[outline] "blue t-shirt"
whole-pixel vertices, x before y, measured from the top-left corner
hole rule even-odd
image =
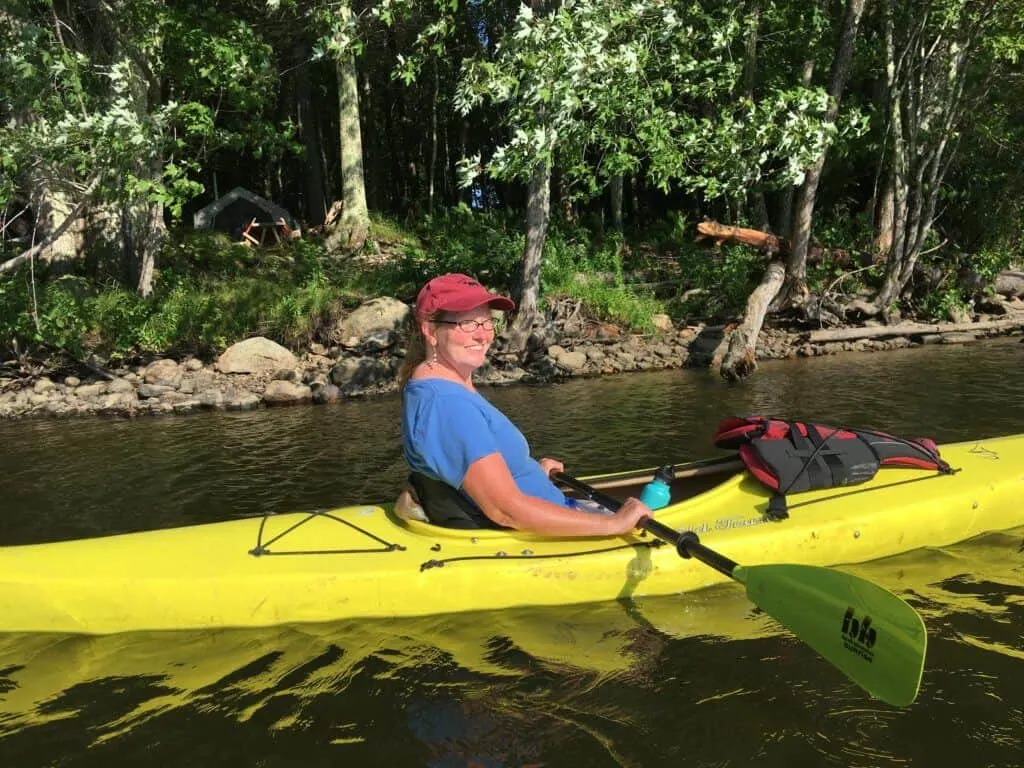
[[[405,457],[411,469],[441,481],[461,491],[465,475],[472,462],[496,452],[500,452],[521,493],[541,498],[556,504],[566,505],[566,498],[549,479],[537,461],[531,457],[527,440],[508,418],[478,393],[467,389],[458,383],[442,379],[431,378],[408,381],[403,394],[403,444]]]

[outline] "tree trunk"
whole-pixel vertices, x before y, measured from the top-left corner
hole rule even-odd
[[[34,241],[46,244],[39,252],[42,260],[46,262],[66,262],[76,259],[83,245],[83,223],[80,217],[84,206],[77,205],[67,183],[40,166],[28,170],[26,190],[35,213],[36,229]]]
[[[517,292],[517,313],[515,323],[516,336],[514,346],[522,350],[537,318],[537,312],[543,249],[550,213],[551,170],[547,163],[542,163],[535,170],[529,184],[526,217],[526,232],[525,245],[519,269]]]
[[[614,230],[620,233],[623,231],[623,191],[624,181],[623,176],[620,172],[611,178],[609,187],[612,223]]]
[[[884,177],[884,182],[875,207],[874,226],[876,234],[874,241],[875,253],[883,257],[888,255],[893,244],[894,212],[895,204],[894,197],[893,180],[890,174],[886,173]]]
[[[365,243],[369,230],[369,218],[366,200],[359,104],[357,69],[354,56],[350,50],[344,50],[335,60],[337,80],[339,112],[339,143],[343,198],[343,209],[341,218],[327,239],[327,247],[332,250],[342,249],[357,250]],[[351,6],[344,4],[341,12],[345,19],[351,16]]]
[[[827,152],[827,148],[808,171],[798,193],[792,228],[792,248],[786,263],[786,287],[780,301],[782,305],[802,303],[807,294],[806,277],[806,263],[817,191]],[[839,47],[833,63],[829,88],[830,103],[825,116],[827,123],[835,123],[852,60],[854,46],[866,0],[848,0],[841,31]]]
[[[438,102],[440,97],[439,64],[435,58],[434,63],[434,82],[431,121],[431,150],[429,166],[428,191],[428,213],[433,213],[435,197],[435,180],[436,176],[439,140],[438,131]]]
[[[756,348],[758,337],[770,304],[782,285],[785,275],[785,267],[782,261],[773,261],[768,266],[760,284],[749,296],[742,324],[731,332],[726,353],[720,368],[720,375],[727,380],[734,381],[742,379],[756,371]]]
[[[894,166],[891,173],[894,195],[893,239],[884,282],[874,303],[876,312],[885,312],[900,297],[913,274],[917,259],[932,228],[941,187],[950,162],[950,150],[963,114],[963,92],[968,64],[981,31],[992,22],[994,3],[975,9],[963,7],[948,15],[910,14],[911,27],[897,30],[892,1],[885,3],[885,39],[889,118],[888,138]]]
[[[744,84],[745,94],[752,104],[755,100],[757,83],[759,27],[761,14],[761,0],[751,0],[749,12],[749,24],[745,41],[744,74]],[[749,193],[746,201],[751,213],[753,223],[756,228],[766,232],[771,231],[770,219],[763,189],[759,187]]]
[[[779,203],[778,220],[780,225],[779,230],[781,235],[786,238],[791,237],[793,229],[793,209],[794,199],[797,187],[790,185],[782,192]],[[816,59],[809,59],[804,62],[801,75],[801,83],[804,88],[808,88],[812,85],[814,68],[816,63]]]
[[[313,106],[309,66],[299,64],[296,73],[296,113],[299,133],[302,139],[305,155],[305,165],[301,174],[305,189],[305,214],[308,224],[316,226],[324,222],[328,206],[324,176],[319,126],[316,111]],[[296,43],[294,50],[296,62],[308,62],[310,57],[310,49],[307,41],[303,40]]]

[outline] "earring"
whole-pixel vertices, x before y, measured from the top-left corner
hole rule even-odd
[[[432,352],[431,356],[426,365],[433,369],[438,361],[438,357],[436,347]]]

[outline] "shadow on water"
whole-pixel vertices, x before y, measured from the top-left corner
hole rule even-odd
[[[108,637],[0,635],[0,766],[45,766],[323,766],[374,764],[441,766],[617,765],[726,766],[1022,765],[1024,694],[1017,683],[1024,658],[1024,529],[854,567],[855,571],[905,596],[925,616],[931,643],[921,696],[912,708],[897,711],[873,701],[747,602],[738,588],[727,585],[688,596],[585,606],[251,630],[128,634]],[[0,476],[6,478],[1,543],[29,542],[185,524],[391,497],[404,482],[396,397],[329,407],[141,421],[24,422],[0,424]],[[579,474],[715,455],[709,438],[721,416],[761,411],[873,427],[948,441],[1024,431],[1024,396],[1017,378],[1024,347],[1010,342],[770,364],[742,386],[727,386],[704,372],[663,373],[487,392],[525,431],[539,454],[562,456]]]

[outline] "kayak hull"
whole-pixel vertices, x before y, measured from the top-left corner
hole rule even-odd
[[[725,576],[639,533],[614,538],[554,539],[503,531],[457,531],[399,519],[389,506],[362,505],[318,513],[295,513],[84,540],[0,548],[0,631],[106,634],[126,631],[250,627],[359,618],[429,615],[526,606],[553,606],[688,592],[725,580]],[[1023,435],[942,446],[942,455],[959,472],[947,476],[919,470],[882,470],[870,483],[791,496],[789,519],[771,523],[764,515],[771,494],[745,471],[729,474],[711,488],[659,512],[658,519],[677,530],[695,530],[704,544],[740,564],[791,563],[824,566],[865,562],[925,547],[942,547],[985,533],[1024,525],[1024,443]],[[614,481],[617,475],[591,481]]]

